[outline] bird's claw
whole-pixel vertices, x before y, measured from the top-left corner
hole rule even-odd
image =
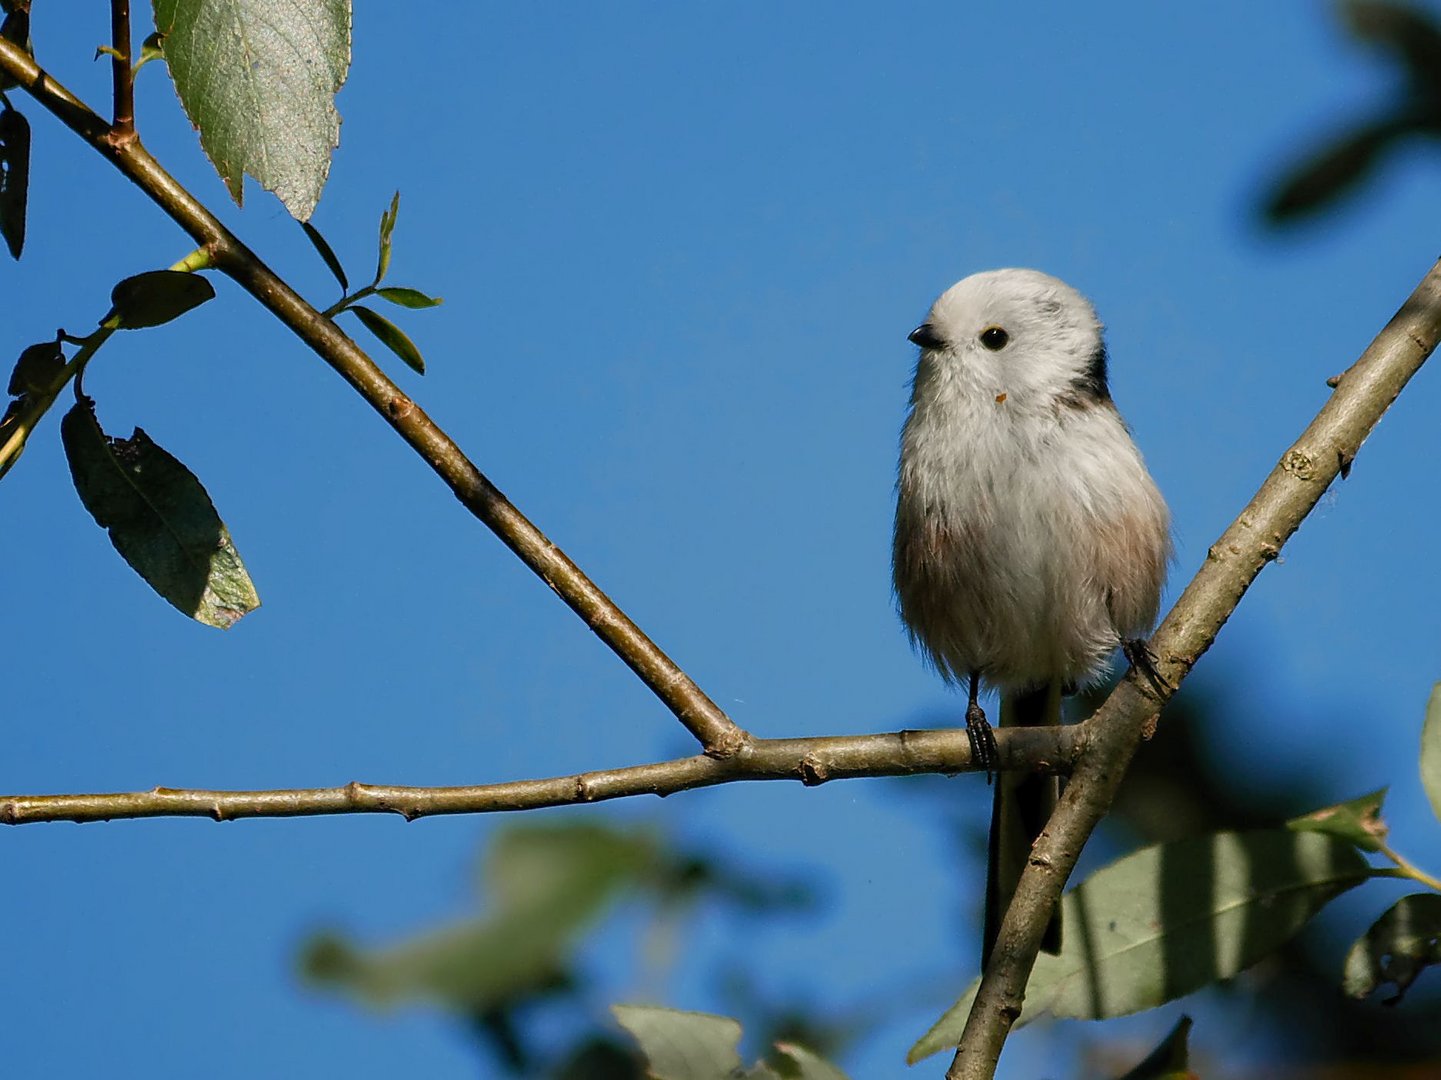
[[[988,786],[992,781],[999,758],[998,750],[993,729],[989,723],[982,708],[973,701],[968,707],[966,713],[966,730],[973,762],[985,768]]]
[[[1122,642],[1122,652],[1128,662],[1134,669],[1142,674],[1158,697],[1164,699],[1174,692],[1176,688],[1167,683],[1162,677],[1156,667],[1158,659],[1150,649],[1148,643],[1140,638]]]

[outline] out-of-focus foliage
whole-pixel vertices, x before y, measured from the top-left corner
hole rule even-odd
[[[1338,6],[1344,24],[1355,40],[1380,49],[1396,70],[1398,87],[1386,108],[1329,134],[1324,142],[1279,175],[1263,200],[1262,214],[1273,225],[1289,224],[1314,215],[1349,196],[1370,178],[1396,149],[1409,142],[1441,140],[1441,24],[1434,14],[1414,5],[1386,0],[1343,0]]]

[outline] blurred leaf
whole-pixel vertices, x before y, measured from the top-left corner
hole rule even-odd
[[[1345,0],[1340,6],[1340,12],[1351,33],[1359,40],[1382,46],[1393,52],[1405,67],[1410,78],[1421,85],[1436,84],[1441,78],[1441,31],[1433,16],[1411,4],[1390,2],[1386,0]]]
[[[333,100],[345,80],[350,60],[350,0],[152,0],[157,30],[164,36],[165,55],[177,92],[206,152],[237,204],[242,204],[245,173],[276,194],[294,218],[308,220],[317,204],[329,170],[331,153],[338,144],[340,119]]]
[[[1272,224],[1283,224],[1319,211],[1360,185],[1375,170],[1384,153],[1413,126],[1408,122],[1389,118],[1359,127],[1294,166],[1277,181],[1263,208],[1263,214]]]
[[[776,1049],[781,1060],[773,1064],[773,1071],[784,1080],[849,1080],[843,1072],[811,1051],[797,1045],[777,1042]]]
[[[1420,754],[1420,772],[1423,785],[1435,816],[1441,821],[1441,681],[1434,685],[1427,705],[1423,726]]]
[[[349,287],[347,276],[340,261],[331,247],[320,232],[308,221],[301,221],[300,224],[305,234],[341,286],[342,290],[348,291]]]
[[[644,1066],[638,1054],[627,1045],[622,1047],[618,1041],[608,1036],[596,1035],[569,1053],[568,1058],[546,1074],[552,1080],[646,1080]]]
[[[1394,984],[1397,993],[1384,1004],[1396,1005],[1425,967],[1441,962],[1441,894],[1419,893],[1403,897],[1391,908],[1352,946],[1346,958],[1343,971],[1343,988],[1346,994],[1354,998],[1366,997],[1386,982]]]
[[[1287,822],[1287,827],[1294,830],[1323,833],[1351,843],[1363,850],[1373,852],[1380,850],[1389,830],[1379,814],[1388,789],[1383,788],[1352,800],[1315,811]]]
[[[386,346],[416,372],[423,375],[425,371],[424,361],[418,349],[403,331],[393,323],[373,310],[362,305],[354,305],[344,309],[355,313],[364,325]]]
[[[23,114],[7,105],[0,112],[0,232],[12,257],[18,260],[23,249],[26,227],[30,146],[30,128]]]
[[[647,1059],[650,1076],[658,1080],[729,1080],[742,1077],[770,1078],[775,1075],[763,1067],[751,1072],[745,1072],[737,1050],[742,1028],[738,1022],[726,1017],[654,1007],[615,1005],[611,1010],[620,1024],[635,1037]]]
[[[17,397],[28,393],[49,391],[58,375],[62,372],[66,363],[59,340],[37,343],[22,351],[11,374],[7,389],[8,394]]]
[[[1059,956],[1040,955],[1027,988],[1022,1023],[1044,1013],[1066,1018],[1106,1019],[1153,1007],[1240,972],[1284,943],[1326,902],[1372,875],[1371,867],[1352,845],[1321,834],[1280,829],[1238,833],[1222,833],[1148,847],[1104,867],[1066,895],[1061,906],[1065,940]],[[978,979],[915,1045],[907,1057],[912,1063],[957,1042],[979,985]]]
[[[377,269],[373,284],[377,285],[384,279],[390,266],[392,250],[392,235],[398,215],[399,192],[396,191],[387,210],[383,211],[379,229],[379,245]]]
[[[129,277],[116,284],[111,295],[112,310],[101,323],[105,323],[118,316],[120,329],[138,329],[162,325],[215,297],[215,291],[210,282],[201,275],[176,270],[155,270]]]
[[[99,426],[91,399],[82,399],[67,414],[61,424],[61,437],[77,492],[96,522],[108,531],[112,544],[131,567],[165,600],[198,621],[225,630],[261,603],[224,525],[200,482],[185,466],[154,443],[138,427],[129,440],[111,439]]]
[[[416,289],[403,287],[384,287],[376,290],[376,295],[394,304],[411,309],[422,309],[437,306],[444,302],[442,298],[434,298]]]
[[[1193,1022],[1189,1016],[1182,1015],[1167,1037],[1139,1064],[1122,1076],[1119,1080],[1196,1080],[1189,1067],[1189,1055],[1188,1038]]]
[[[417,997],[472,1013],[511,1004],[555,987],[566,978],[567,955],[579,933],[603,913],[621,889],[646,874],[655,852],[651,838],[591,824],[519,825],[506,830],[492,846],[484,867],[484,887],[493,908],[484,918],[421,936],[390,948],[370,950],[355,947],[332,933],[310,941],[302,954],[301,969],[311,980],[336,986],[368,1002],[383,1005]]]

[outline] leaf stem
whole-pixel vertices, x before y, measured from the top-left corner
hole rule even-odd
[[[1387,843],[1382,842],[1378,850],[1396,864],[1399,876],[1403,876],[1415,881],[1436,892],[1441,892],[1441,880],[1418,867],[1393,849]]]

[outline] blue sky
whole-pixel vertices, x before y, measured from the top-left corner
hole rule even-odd
[[[1061,275],[1091,297],[1108,327],[1115,395],[1176,517],[1178,587],[1328,393],[1323,380],[1351,362],[1435,259],[1436,152],[1403,155],[1361,199],[1294,237],[1263,235],[1251,210],[1267,176],[1329,126],[1385,99],[1389,71],[1342,40],[1323,6],[1226,3],[1193,9],[992,4],[620,6],[409,5],[403,17],[361,4],[340,147],[315,221],[359,277],[372,265],[375,221],[395,188],[403,193],[391,280],[445,296],[445,307],[403,320],[431,364],[424,379],[382,361],[502,488],[742,724],[764,736],[890,730],[955,707],[908,649],[890,604],[888,565],[895,445],[915,350],[904,338],[944,287],[979,268],[1027,264]],[[266,602],[225,635],[183,620],[124,567],[71,491],[52,417],[3,484],[8,730],[0,787],[10,792],[502,781],[688,753],[685,733],[568,611],[485,531],[332,373],[235,288],[218,280],[219,299],[175,324],[108,344],[86,378],[112,433],[141,425],[207,483]],[[12,985],[0,1056],[14,1075],[211,1074],[475,1075],[473,1050],[444,1018],[416,1010],[378,1018],[295,986],[292,951],[309,930],[333,924],[376,943],[470,913],[470,866],[496,821],[358,818],[216,825],[198,820],[25,827],[0,833],[9,886],[3,965]],[[1424,371],[1362,450],[1355,467],[1258,582],[1198,671],[1245,707],[1219,719],[1251,778],[1324,775],[1338,800],[1390,782],[1398,845],[1436,867],[1441,847],[1413,768],[1422,707],[1438,669],[1435,373]],[[645,819],[764,867],[821,874],[831,901],[824,918],[761,931],[761,984],[843,1006],[925,980],[969,980],[974,959],[947,840],[885,782],[850,782],[815,790],[759,784],[595,811]],[[54,122],[26,104],[35,132],[26,258],[0,270],[11,349],[99,318],[116,279],[175,261],[190,245],[160,212]],[[138,127],[151,150],[321,307],[334,285],[272,196],[249,186],[245,211],[230,207],[158,67],[141,76]],[[109,31],[104,4],[37,5],[34,36],[42,63],[103,112],[110,73],[89,57]],[[755,928],[717,915],[701,921],[667,987],[674,1005],[717,1008],[703,973]],[[856,1077],[900,1075],[903,1050],[931,1017],[921,1008],[888,1024],[848,1063]],[[598,955],[617,999],[635,990],[620,946]],[[1045,1065],[1044,1043],[1017,1037],[1014,1075]],[[1137,1038],[1160,1037],[1170,1012],[1133,1021]],[[960,779],[955,797],[984,813],[980,782]],[[1238,1036],[1220,1024],[1195,1035],[1225,1050]]]

